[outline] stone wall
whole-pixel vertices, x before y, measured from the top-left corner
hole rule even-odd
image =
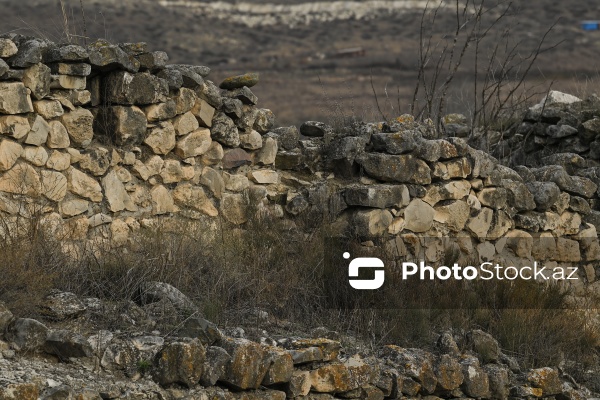
[[[369,354],[357,353],[341,344],[338,333],[321,327],[315,329],[310,337],[271,336],[264,330],[253,340],[246,339],[243,328],[235,328],[235,336],[224,334],[212,324],[192,314],[182,318],[177,330],[168,333],[142,330],[158,317],[157,312],[168,305],[180,311],[183,304],[193,310],[193,303],[176,289],[164,283],[155,282],[146,288],[148,296],[140,304],[121,309],[121,322],[129,321],[127,330],[89,330],[90,325],[114,311],[110,305],[94,298],[80,298],[69,292],[54,292],[43,300],[45,319],[17,318],[0,302],[0,400],[103,399],[169,399],[277,400],[292,399],[320,400],[349,399],[443,399],[447,398],[486,399],[528,399],[537,398],[584,399],[595,398],[591,391],[557,368],[525,369],[512,357],[502,353],[498,342],[490,335],[480,330],[473,330],[463,334],[442,333],[429,351],[392,345],[381,346]],[[263,324],[270,316],[262,311]]]
[[[595,220],[586,219],[595,203],[597,183],[585,176],[569,175],[560,164],[532,170],[522,167],[508,168],[483,151],[471,147],[461,138],[438,139],[432,126],[416,122],[408,115],[386,123],[356,124],[336,130],[320,122],[308,122],[299,127],[275,127],[272,111],[257,107],[257,99],[250,89],[259,80],[255,73],[229,78],[217,86],[207,78],[211,70],[205,66],[169,65],[165,52],[150,52],[143,43],[114,45],[100,40],[85,48],[75,45],[61,45],[13,34],[0,38],[0,211],[4,233],[21,218],[34,215],[60,237],[83,242],[106,236],[117,246],[126,244],[135,231],[152,226],[159,217],[177,217],[209,224],[219,221],[239,227],[257,215],[288,221],[293,228],[308,229],[327,220],[339,231],[349,231],[363,239],[383,237],[396,248],[418,236],[460,238],[461,258],[492,261],[501,256],[513,260],[546,262],[557,268],[580,266],[581,275],[577,285],[596,281],[595,261],[600,260]],[[431,251],[427,261],[437,262],[441,255]],[[410,250],[404,248],[396,257],[405,258]]]
[[[415,247],[402,245],[423,238],[456,238],[462,259],[493,260],[504,257],[516,262],[545,262],[557,268],[582,267],[575,289],[584,294],[584,283],[595,289],[596,267],[600,254],[594,215],[598,182],[584,174],[571,174],[566,163],[530,169],[516,165],[513,170],[459,138],[438,139],[432,126],[416,122],[408,115],[382,124],[356,124],[336,130],[320,122],[308,122],[299,127],[276,127],[271,111],[260,108],[250,88],[259,80],[253,73],[228,79],[217,86],[207,79],[210,69],[202,66],[169,65],[166,53],[148,51],[143,43],[114,45],[100,40],[86,48],[13,35],[0,37],[0,209],[2,234],[8,236],[21,218],[35,218],[62,239],[80,243],[105,238],[115,246],[126,246],[135,233],[167,218],[241,227],[257,215],[287,222],[288,229],[309,230],[326,221],[334,234],[350,233],[367,243],[395,249],[395,257],[404,260]],[[145,333],[119,338],[108,332],[85,335],[61,328],[49,329],[42,321],[15,317],[0,305],[0,368],[5,377],[0,388],[1,399],[54,398],[280,398],[416,398],[423,396],[486,398],[587,398],[590,394],[550,367],[525,372],[501,353],[495,340],[479,330],[470,332],[460,351],[452,336],[441,335],[435,353],[387,345],[374,359],[340,354],[341,342],[321,337],[249,340],[224,335],[206,320],[185,318],[185,332],[163,336]],[[112,314],[96,299],[78,299],[71,293],[52,294],[48,298],[49,321]],[[77,371],[48,373],[48,365],[15,359],[15,353],[38,352],[75,363]],[[147,291],[175,307],[183,304],[176,289],[158,283]],[[138,380],[145,369],[158,386],[136,386],[131,381],[100,378],[96,363],[111,374]],[[426,252],[427,262],[440,261],[444,250]],[[70,385],[60,383],[68,376]]]

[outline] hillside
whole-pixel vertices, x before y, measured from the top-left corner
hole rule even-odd
[[[163,7],[161,2],[149,1],[84,3],[88,36],[92,38],[103,37],[115,42],[146,41],[151,48],[165,50],[173,62],[212,65],[215,82],[231,74],[253,71],[262,72],[261,86],[256,90],[260,98],[267,99],[283,125],[299,123],[307,119],[330,121],[339,113],[332,110],[338,102],[343,114],[364,115],[369,121],[377,116],[371,86],[371,79],[380,99],[385,98],[385,89],[397,115],[397,98],[399,92],[402,111],[406,111],[412,95],[416,74],[420,16],[420,10],[409,10],[392,15],[378,12],[363,20],[343,19],[335,14],[327,16],[328,21],[296,25],[292,28],[282,24],[252,27],[231,21],[227,12],[220,12],[217,19],[209,12],[196,12],[194,7]],[[548,45],[562,41],[560,46],[542,55],[530,76],[533,82],[554,82],[551,88],[582,95],[588,94],[596,81],[599,58],[600,32],[582,32],[578,25],[579,20],[598,18],[600,6],[589,2],[566,3],[553,0],[531,2],[515,1],[515,15],[509,18],[514,39],[522,42],[520,55],[528,54],[548,27],[559,17],[560,21],[548,39]],[[34,32],[57,40],[64,36],[60,6],[54,1],[21,2],[14,0],[3,0],[0,18],[1,31]],[[467,112],[464,89],[472,82],[472,75],[465,70],[458,75],[452,110]],[[454,25],[452,15],[442,15],[437,20],[434,31],[440,35],[451,33]],[[71,12],[71,28],[82,34],[79,1],[66,2]],[[354,58],[328,58],[340,49],[359,47],[365,50],[365,56]],[[252,4],[272,4],[266,1],[239,2],[230,2],[241,9],[252,9]],[[283,3],[290,7],[304,2]]]

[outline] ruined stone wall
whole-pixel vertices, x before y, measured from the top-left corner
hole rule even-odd
[[[392,246],[398,258],[405,258],[410,251],[403,243],[419,236],[459,238],[461,258],[492,261],[502,256],[517,262],[546,262],[557,268],[580,266],[581,282],[594,283],[596,274],[593,262],[600,259],[595,221],[585,221],[598,185],[585,176],[570,176],[558,165],[532,172],[525,168],[510,169],[485,152],[468,146],[462,138],[437,139],[433,128],[406,115],[388,123],[356,124],[335,130],[322,123],[308,122],[299,127],[275,127],[273,112],[257,107],[257,99],[250,89],[259,79],[253,74],[230,78],[217,86],[208,79],[209,67],[169,64],[166,53],[148,51],[144,43],[115,45],[100,40],[85,48],[75,45],[60,45],[17,35],[5,35],[0,41],[0,211],[5,232],[19,218],[37,215],[45,226],[71,240],[90,241],[102,233],[116,245],[125,245],[136,230],[152,225],[157,218],[166,216],[210,223],[217,220],[240,227],[256,214],[287,221],[300,230],[327,220],[339,231],[349,231],[361,238],[387,237],[385,245]],[[438,262],[444,250],[428,252],[427,261]]]
[[[338,130],[317,122],[308,122],[299,127],[276,127],[271,111],[260,108],[250,88],[259,80],[253,73],[229,79],[217,86],[208,79],[208,67],[169,64],[166,53],[148,51],[143,43],[115,45],[100,41],[89,46],[61,45],[17,35],[0,37],[0,210],[2,235],[8,235],[21,218],[36,218],[59,237],[80,243],[106,237],[115,246],[126,245],[135,233],[166,217],[208,223],[219,221],[239,228],[257,215],[283,221],[300,231],[330,222],[332,234],[350,233],[367,243],[389,249],[398,260],[410,257],[419,238],[440,239],[425,251],[426,262],[441,262],[445,249],[441,239],[454,238],[462,260],[496,260],[500,257],[529,264],[534,260],[559,268],[582,267],[574,288],[584,295],[584,286],[594,288],[600,251],[593,216],[598,185],[589,177],[566,173],[564,166],[549,166],[534,170],[506,167],[485,152],[471,147],[461,138],[438,139],[433,127],[404,116],[388,123],[356,124]],[[433,394],[445,398],[527,398],[534,397],[587,398],[590,392],[576,388],[554,368],[525,371],[500,352],[497,341],[480,331],[469,332],[460,351],[452,335],[441,335],[435,353],[387,345],[374,359],[342,356],[340,341],[322,338],[332,332],[315,332],[315,339],[263,338],[255,342],[222,334],[213,324],[200,318],[186,318],[182,330],[166,338],[155,333],[113,338],[111,331],[85,335],[59,328],[51,329],[35,319],[17,318],[0,305],[0,369],[5,377],[0,388],[0,398],[113,398],[242,398],[246,399],[414,398]],[[54,293],[47,297],[50,321],[115,313],[95,299],[80,300],[70,293]],[[155,288],[157,298],[181,306],[178,290],[159,283]],[[74,363],[52,365],[16,357],[31,351]],[[130,382],[146,373],[157,383]],[[107,373],[99,373],[98,362]]]

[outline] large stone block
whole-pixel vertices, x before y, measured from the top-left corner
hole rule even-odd
[[[364,169],[367,174],[372,177],[383,181],[390,182],[425,184],[431,184],[431,171],[427,163],[410,155],[390,155],[378,153],[367,153],[358,157],[356,160]]]
[[[225,368],[225,372],[220,381],[242,390],[251,389],[257,389],[261,384],[266,375],[271,363],[271,358],[267,351],[260,345],[245,339],[225,338],[222,342],[222,347],[231,355],[231,359]]]
[[[67,130],[71,141],[72,142],[83,147],[88,146],[92,141],[94,132],[93,127],[94,118],[92,113],[88,110],[83,108],[78,108],[70,112],[66,113],[61,117],[61,121]]]
[[[0,114],[18,114],[32,112],[34,111],[30,96],[29,95],[28,90],[22,82],[0,82]]]
[[[165,81],[149,73],[139,73],[133,74],[123,71],[112,73],[105,78],[104,83],[105,87],[104,91],[105,95],[104,101],[109,105],[113,104],[124,105],[148,105],[162,102],[167,100],[168,94],[168,86]]]

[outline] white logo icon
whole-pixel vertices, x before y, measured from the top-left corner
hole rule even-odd
[[[378,269],[374,271],[374,279],[349,279],[349,283],[354,289],[363,290],[372,290],[379,289],[383,284],[385,280],[385,271],[382,269]],[[348,272],[350,278],[359,277],[359,268],[384,268],[384,264],[381,259],[373,257],[360,257],[352,260],[349,265]],[[350,259],[350,254],[346,252],[342,255],[346,259]]]

